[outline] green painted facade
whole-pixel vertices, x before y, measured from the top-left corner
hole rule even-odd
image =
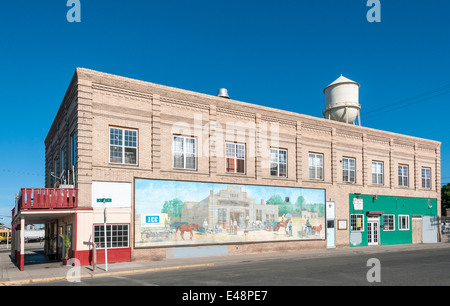
[[[373,195],[359,195],[358,198],[363,199],[363,210],[354,210],[353,200],[358,195],[350,194],[349,199],[349,224],[350,246],[354,247],[361,246],[368,246],[368,212],[374,212],[374,215],[379,215],[380,224],[379,235],[379,245],[412,244],[412,220],[413,216],[428,216],[437,217],[437,199],[427,198],[394,197],[388,196],[377,196],[375,199]],[[352,229],[351,218],[351,214],[362,214],[364,219],[362,231],[355,231]],[[383,229],[383,214],[394,215],[394,230],[387,230]],[[399,215],[409,215],[409,229],[405,230],[399,230]]]

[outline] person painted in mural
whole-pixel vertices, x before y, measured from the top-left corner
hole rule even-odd
[[[292,237],[293,233],[292,235],[292,230],[293,224],[292,220],[290,220],[288,225],[289,231],[289,236]]]
[[[206,234],[207,234],[208,227],[208,223],[206,219],[204,219],[203,226],[205,235]]]

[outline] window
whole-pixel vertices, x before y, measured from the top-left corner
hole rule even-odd
[[[373,161],[372,164],[372,184],[381,185],[383,185],[383,162],[379,162]]]
[[[118,128],[110,128],[110,163],[124,164],[133,165],[137,165],[137,131],[133,130]]]
[[[107,248],[127,248],[129,244],[129,229],[128,224],[118,225],[113,224],[111,225],[106,225],[106,232]],[[94,225],[94,241],[98,246],[100,248],[104,248],[105,246],[104,225]]]
[[[429,168],[422,168],[422,188],[427,189],[431,189],[431,169]]]
[[[349,217],[351,217],[350,224],[351,222],[351,231],[364,231],[364,215],[362,214],[353,214]]]
[[[399,165],[398,168],[398,181],[399,187],[407,187],[409,186],[408,177],[408,166],[406,165]]]
[[[197,165],[196,164],[196,138],[191,137],[173,136],[173,168],[180,169],[185,169],[196,170]]]
[[[50,187],[54,187],[54,185],[58,182],[59,172],[59,161],[57,157],[56,156],[54,160],[53,175],[53,186]]]
[[[395,229],[395,220],[394,215],[385,214],[384,216],[383,214],[383,219],[384,231],[394,231]]]
[[[226,147],[226,172],[235,173],[245,173],[245,144],[231,143],[226,142]]]
[[[309,153],[309,177],[310,179],[319,180],[323,180],[323,154],[321,154]]]
[[[256,221],[262,221],[262,210],[256,209]]]
[[[227,211],[227,209],[223,208],[219,208],[218,211],[218,222],[222,223],[226,223],[227,219],[226,217]]]
[[[343,158],[342,162],[343,164],[343,182],[355,183],[355,159],[353,158]]]
[[[73,133],[70,137],[70,156],[71,162],[70,160],[71,170],[73,165],[74,167],[76,164],[76,160],[77,156],[76,151],[76,133]]]
[[[401,230],[409,230],[409,215],[399,215],[398,218],[398,229]]]
[[[277,149],[270,149],[270,175],[273,176],[283,177],[287,177],[287,150]]]
[[[61,172],[66,172],[67,168],[66,167],[66,150],[64,147],[61,151]]]

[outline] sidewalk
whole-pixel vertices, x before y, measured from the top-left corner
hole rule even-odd
[[[141,273],[145,272],[199,268],[205,268],[236,263],[275,259],[292,258],[301,258],[306,259],[311,258],[356,255],[373,254],[387,252],[407,251],[434,248],[450,248],[450,243],[438,243],[434,244],[426,244],[381,246],[350,248],[350,247],[335,249],[308,250],[283,253],[278,253],[206,257],[179,259],[171,259],[160,261],[140,261],[108,264],[108,271],[105,271],[105,264],[98,265],[94,272],[92,266],[85,266],[79,267],[79,276],[81,281],[85,278],[101,277]],[[25,266],[25,271],[20,271],[10,258],[10,250],[0,249],[0,265],[1,269],[0,280],[0,286],[6,286],[62,280],[67,280],[67,274],[72,277],[77,276],[72,272],[76,271],[70,266],[63,266],[61,262],[37,263],[32,262]]]

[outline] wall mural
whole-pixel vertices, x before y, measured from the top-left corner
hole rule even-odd
[[[321,189],[312,189],[277,187],[173,181],[141,179],[135,179],[135,247],[164,246],[180,245],[269,241],[282,241],[312,239],[325,239],[325,191]]]

